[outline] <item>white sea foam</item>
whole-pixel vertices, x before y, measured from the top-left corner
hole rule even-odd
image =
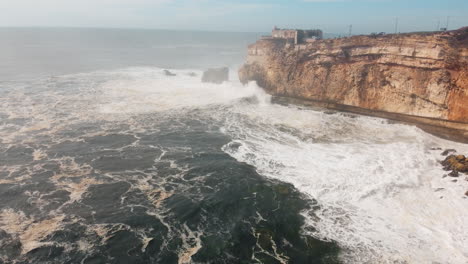
[[[464,153],[468,152],[468,146],[440,139],[411,126],[389,123],[382,119],[338,114],[329,115],[322,112],[295,107],[270,104],[269,97],[254,84],[244,87],[234,79],[221,85],[200,83],[201,72],[197,71],[198,77],[190,77],[187,71],[175,71],[176,77],[163,76],[160,69],[143,71],[135,69],[127,72],[125,78],[107,82],[101,87],[107,102],[100,107],[101,113],[139,113],[221,105],[223,110],[206,113],[224,124],[222,130],[240,144],[239,148],[225,147],[225,151],[237,159],[255,166],[260,174],[294,184],[299,190],[317,200],[321,208],[313,214],[305,213],[310,225],[318,229],[311,234],[320,238],[332,239],[350,251],[349,255],[342,255],[346,262],[361,262],[456,263],[466,263],[468,256],[468,231],[465,227],[468,214],[466,208],[468,201],[462,196],[468,187],[467,181],[461,179],[454,183],[451,178],[442,178],[444,172],[438,162],[442,157],[439,151],[430,148],[455,148]],[[247,102],[238,99],[255,96],[257,103]]]
[[[248,117],[247,125],[240,125],[243,117],[234,116],[225,129],[241,146],[234,148],[225,147],[226,151],[237,159],[255,166],[260,174],[294,184],[298,189],[316,199],[321,207],[315,216],[307,215],[309,224],[317,228],[313,235],[334,240],[351,251],[350,255],[344,257],[346,262],[391,262],[395,261],[413,263],[466,263],[468,256],[468,232],[465,227],[468,214],[466,210],[468,200],[463,197],[468,185],[464,178],[455,183],[448,178],[443,179],[444,172],[437,161],[443,158],[440,150],[429,150],[434,147],[455,148],[466,153],[468,146],[439,139],[411,126],[390,124],[381,119],[366,117],[349,117],[341,114],[329,115],[314,111],[276,105],[244,106],[235,106],[234,111]]]
[[[269,97],[254,84],[242,87],[233,73],[230,81],[219,85],[201,83],[201,71],[175,70],[177,77],[164,76],[163,69],[151,68],[133,68],[118,71],[91,73],[58,77],[62,80],[79,80],[82,87],[79,93],[70,95],[55,91],[51,92],[57,108],[66,113],[71,113],[70,122],[99,119],[114,115],[160,112],[174,112],[179,110],[204,109],[204,115],[220,123],[222,132],[228,134],[241,147],[232,148],[228,145],[223,149],[238,160],[255,166],[261,175],[291,183],[299,190],[317,200],[322,209],[312,214],[304,212],[310,225],[316,227],[313,236],[335,240],[352,253],[343,256],[346,263],[377,263],[394,261],[413,263],[468,263],[468,230],[466,226],[468,199],[464,199],[463,194],[468,188],[468,182],[461,178],[455,184],[450,177],[442,178],[444,172],[438,162],[442,157],[439,151],[430,148],[454,148],[463,153],[468,153],[468,146],[436,138],[412,126],[388,123],[382,119],[358,116],[352,117],[342,114],[330,114],[297,107],[269,104]],[[16,105],[0,98],[3,107],[9,111],[8,116],[29,117],[33,112],[35,119],[28,126],[33,128],[45,120],[58,120],[47,103],[28,102]],[[67,126],[67,120],[59,120],[49,127]],[[10,127],[5,123],[2,134],[5,141]],[[43,158],[40,152],[35,152],[35,159]],[[189,76],[189,72],[196,72],[196,77]],[[257,100],[241,100],[248,97]],[[23,115],[20,109],[28,109]]]
[[[198,71],[176,70],[170,70],[178,76],[164,76],[162,69],[158,69],[142,71],[136,69],[128,72],[123,78],[112,80],[105,83],[101,86],[105,102],[100,108],[101,113],[145,113],[157,111],[164,111],[185,108],[193,108],[213,105],[226,104],[238,99],[252,96],[260,91],[257,86],[251,85],[244,87],[239,84],[239,81],[231,80],[220,85],[208,83],[200,83],[202,72]],[[190,76],[189,73],[195,73],[197,76]]]

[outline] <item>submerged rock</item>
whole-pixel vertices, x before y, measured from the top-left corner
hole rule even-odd
[[[215,68],[206,70],[203,74],[202,78],[202,82],[207,83],[213,83],[220,84],[224,82],[224,81],[228,81],[229,77],[229,70],[226,66],[222,68]]]
[[[442,156],[446,156],[451,153],[455,153],[457,151],[454,149],[446,149],[445,151],[441,153]]]
[[[166,76],[176,76],[176,74],[171,72],[172,71],[166,70],[163,71]]]

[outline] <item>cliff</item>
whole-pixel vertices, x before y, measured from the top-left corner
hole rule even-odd
[[[356,36],[348,38],[319,40],[301,45],[294,45],[284,39],[274,38],[264,38],[249,46],[247,62],[238,72],[241,82],[255,81],[269,93],[273,95],[304,99],[320,103],[325,107],[334,108],[369,114],[378,113],[385,117],[385,112],[392,118],[463,130],[464,135],[468,137],[468,27],[456,31],[429,33],[416,33],[376,36]]]

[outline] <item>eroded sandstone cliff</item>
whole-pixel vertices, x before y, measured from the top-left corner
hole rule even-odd
[[[437,120],[442,122],[430,121],[434,124],[468,131],[468,27],[456,31],[433,33],[414,33],[379,36],[356,36],[348,38],[320,40],[302,45],[293,45],[282,39],[264,38],[249,47],[247,62],[239,71],[239,76],[242,82],[255,81],[269,93],[275,95],[311,100],[325,103],[329,106],[347,106],[380,112],[406,115],[422,119]]]

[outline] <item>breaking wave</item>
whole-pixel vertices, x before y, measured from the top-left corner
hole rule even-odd
[[[186,146],[176,145],[186,141],[185,137],[171,139],[171,131],[191,128],[178,125],[179,120],[186,117],[201,122],[192,126],[206,126],[229,138],[221,149],[238,161],[252,165],[261,176],[291,184],[315,203],[301,212],[307,221],[302,232],[323,240],[336,241],[344,250],[340,256],[344,262],[466,263],[468,256],[467,245],[468,231],[465,227],[468,216],[467,201],[462,195],[468,186],[467,180],[453,182],[448,178],[442,178],[444,173],[439,164],[441,149],[454,148],[468,153],[468,146],[440,139],[411,126],[390,123],[383,119],[270,103],[270,97],[253,83],[243,87],[232,73],[231,80],[220,85],[201,83],[201,70],[171,70],[177,76],[166,76],[160,68],[130,68],[119,70],[66,75],[36,81],[34,94],[29,84],[2,91],[0,117],[5,121],[0,126],[3,155],[18,145],[31,155],[30,162],[55,160],[63,174],[55,174],[49,181],[69,193],[69,200],[64,204],[72,204],[87,198],[93,186],[116,184],[115,180],[127,182],[120,187],[124,194],[137,190],[157,209],[147,210],[160,221],[160,225],[181,238],[183,245],[177,252],[179,263],[188,263],[204,246],[201,238],[208,230],[180,223],[177,233],[167,222],[169,209],[157,211],[163,204],[176,196],[177,191],[189,192],[198,178],[187,180],[184,175],[192,168],[180,161],[194,155],[192,151],[201,142],[191,142]],[[62,207],[56,207],[48,217],[35,220],[21,211],[3,210],[0,215],[0,227],[17,235],[24,245],[22,254],[46,243],[42,240],[65,223],[76,223],[80,220],[59,213]],[[166,133],[158,136],[170,146],[149,145],[140,150],[143,161],[160,166],[169,172],[178,171],[172,176],[154,184],[152,178],[159,173],[145,171],[136,160],[125,160],[132,149],[151,137],[156,130]],[[117,232],[130,230],[127,225],[91,224],[86,230],[95,234],[104,242]],[[5,184],[21,183],[29,178],[17,172],[22,169],[16,159],[9,159],[10,165],[2,166],[8,176],[1,180]],[[93,140],[103,145],[100,153],[104,158],[80,156],[72,157],[90,145],[80,146]],[[143,252],[152,240],[153,231],[137,230]],[[135,174],[131,180],[107,167],[106,161],[121,167],[122,161],[130,162],[121,170]],[[91,251],[90,241],[79,241],[80,251]],[[62,158],[63,146],[74,147],[76,152]],[[84,133],[77,138],[73,128],[79,124]],[[96,171],[105,171],[104,178],[89,177]],[[204,139],[190,137],[198,134],[187,134],[187,142]],[[43,139],[50,136],[39,146],[30,139]],[[82,125],[98,122],[104,122],[95,128]],[[157,152],[156,157],[146,157],[145,151]],[[84,179],[65,181],[71,174]],[[39,202],[44,202],[43,197],[28,193]],[[284,256],[276,255],[278,261],[284,261]],[[51,206],[48,202],[43,204],[43,208]],[[169,239],[161,244],[169,245]],[[206,187],[195,185],[201,190]]]

